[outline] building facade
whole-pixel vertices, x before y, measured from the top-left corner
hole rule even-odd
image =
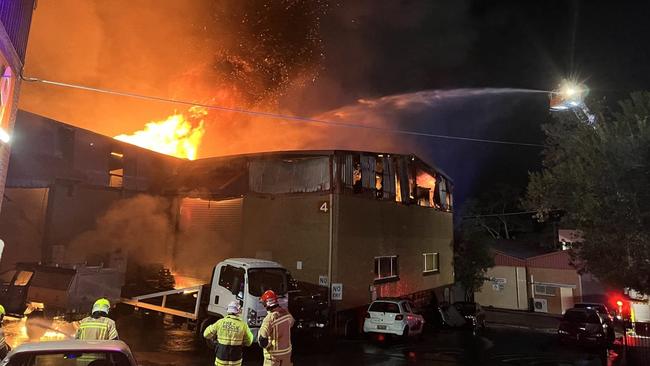
[[[277,261],[288,269],[297,280],[327,287],[331,284],[341,284],[343,291],[334,303],[338,311],[363,307],[377,297],[431,294],[435,290],[441,299],[445,289],[453,284],[453,183],[443,172],[415,156],[355,151],[299,151],[252,154],[187,161],[162,155],[100,135],[22,111],[18,118],[5,200],[6,210],[0,211],[0,230],[8,235],[7,254],[1,262],[5,268],[19,261],[69,262],[86,260],[98,250],[108,250],[116,242],[130,250],[136,245],[161,260],[178,274],[208,281],[216,263],[230,257],[252,257]],[[142,206],[153,204],[155,211],[143,211]],[[149,235],[146,228],[152,227],[158,232]],[[142,224],[134,229],[133,222]]]
[[[28,38],[32,15],[35,5],[35,0],[0,0],[0,71],[1,75],[0,84],[0,196],[4,193],[5,182],[9,162],[13,128],[17,111],[20,86],[20,77],[24,64]]]

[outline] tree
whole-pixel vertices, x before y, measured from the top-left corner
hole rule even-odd
[[[544,220],[552,210],[561,209],[567,213],[562,219],[564,226],[569,225],[582,231],[584,242],[573,244],[572,253],[580,270],[591,272],[603,281],[612,285],[631,288],[650,294],[650,168],[650,92],[631,93],[630,98],[619,103],[615,111],[596,105],[597,121],[592,127],[567,113],[553,122],[542,126],[547,137],[542,171],[530,174],[525,203],[526,207],[537,211],[539,219]]]
[[[454,250],[454,269],[456,282],[460,283],[465,291],[465,296],[467,300],[471,299],[474,292],[481,288],[487,278],[486,273],[488,269],[494,266],[494,259],[487,241],[481,238],[473,237],[466,237],[461,232],[456,235]]]

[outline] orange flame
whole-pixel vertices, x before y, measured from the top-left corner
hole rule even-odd
[[[163,121],[155,121],[147,123],[144,129],[129,135],[124,134],[115,136],[115,139],[168,155],[191,160],[196,159],[197,151],[205,132],[203,117],[207,116],[207,110],[200,107],[193,107],[188,110],[189,114],[189,119],[182,113],[173,114]],[[194,127],[192,121],[198,121],[198,125]]]

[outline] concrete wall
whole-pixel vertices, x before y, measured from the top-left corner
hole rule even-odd
[[[543,268],[540,268],[528,267],[529,280],[529,285],[530,287],[531,277],[533,283],[544,283],[575,286],[571,291],[573,303],[582,301],[582,295],[580,281],[580,277],[575,270]],[[531,294],[533,298],[547,299],[548,305],[548,313],[562,314],[564,310],[562,306],[562,298],[560,288],[556,288],[554,295],[545,295],[535,294],[531,285]]]
[[[294,194],[276,196],[272,198],[251,195],[244,198],[244,218],[242,224],[243,229],[241,245],[237,247],[237,256],[250,256],[277,261],[290,270],[295,279],[312,283],[318,283],[319,275],[328,275],[329,249],[329,229],[330,217],[329,212],[324,212],[320,210],[322,204],[329,201],[329,194]],[[297,261],[302,262],[302,269],[297,268]]]
[[[367,303],[371,301],[370,285],[375,285],[378,296],[397,296],[450,285],[454,282],[452,245],[453,237],[452,214],[424,207],[400,205],[389,201],[380,201],[348,195],[337,195],[339,207],[337,211],[334,272],[332,282],[343,282],[343,301],[337,305],[338,309],[345,309]],[[399,280],[385,283],[374,283],[374,257],[399,255]],[[439,252],[440,271],[436,273],[423,274],[424,262],[423,253]]]
[[[486,272],[486,277],[506,280],[502,287],[497,285],[495,289],[496,281],[486,281],[480,290],[473,295],[476,302],[484,306],[491,306],[499,308],[518,310],[526,310],[528,307],[528,287],[526,283],[526,271],[525,267],[495,266]]]

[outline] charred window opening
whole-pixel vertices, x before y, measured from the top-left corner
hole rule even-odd
[[[108,169],[109,177],[109,187],[118,188],[123,188],[124,168],[124,156],[121,150],[113,148],[111,152],[109,158],[109,165]]]
[[[431,174],[418,168],[416,175],[416,192],[417,202],[419,206],[430,207],[439,207],[439,199],[437,194],[437,190],[438,180],[435,174]]]
[[[439,272],[439,253],[425,253],[423,254],[424,260],[424,268],[423,273]]]
[[[381,281],[389,279],[397,279],[399,275],[398,266],[398,256],[383,256],[374,258],[374,263],[375,281]]]
[[[362,193],[362,170],[360,158],[360,155],[354,155],[353,158],[352,184],[353,192],[356,193]]]
[[[383,180],[384,174],[384,169],[383,156],[380,154],[375,162],[375,195],[377,199],[382,199],[384,196],[384,184]]]

